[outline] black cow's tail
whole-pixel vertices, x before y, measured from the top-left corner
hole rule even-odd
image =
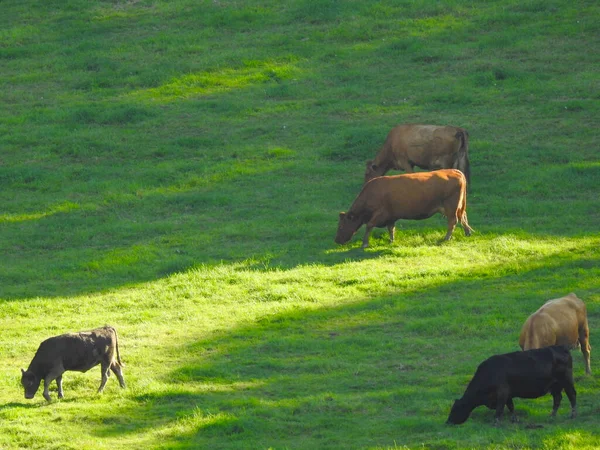
[[[468,154],[468,144],[469,136],[467,131],[461,128],[454,136],[459,140],[460,144],[458,151],[457,163],[457,167],[465,176],[468,185],[470,186],[470,164]]]

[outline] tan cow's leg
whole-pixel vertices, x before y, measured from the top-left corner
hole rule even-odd
[[[581,328],[579,332],[579,341],[584,359],[585,363],[585,368],[586,374],[591,374],[590,358],[591,348],[589,344],[589,330]]]

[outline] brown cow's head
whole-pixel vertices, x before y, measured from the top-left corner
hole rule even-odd
[[[370,160],[366,162],[366,168],[365,172],[364,181],[366,183],[372,179],[376,177],[381,176],[384,174],[384,169],[380,166],[377,165],[373,163],[373,160]]]
[[[339,215],[339,221],[335,241],[338,244],[344,244],[348,242],[360,227],[362,224],[361,218],[351,212],[346,213],[342,211]]]
[[[459,425],[465,422],[474,408],[467,402],[462,398],[460,399],[456,399],[453,405],[446,423],[449,424]]]
[[[21,379],[21,383],[25,390],[25,399],[33,399],[40,385],[41,379],[32,372],[21,369],[22,375]]]

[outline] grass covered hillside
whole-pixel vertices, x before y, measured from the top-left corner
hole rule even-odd
[[[493,354],[517,351],[520,326],[544,301],[574,292],[587,303],[592,348],[600,348],[600,187],[598,50],[600,46],[600,7],[595,1],[521,0],[451,1],[225,0],[3,1],[0,17],[0,437],[1,449],[190,449],[597,448],[600,444],[600,357],[592,350],[592,376],[586,376],[580,351],[573,351],[579,417],[571,421],[566,396],[556,418],[551,420],[552,397],[514,400],[520,423],[493,427],[493,411],[478,407],[463,426],[444,425],[454,398],[460,397],[479,363]],[[389,244],[386,229],[373,232],[370,249],[360,250],[363,227],[348,245],[334,244],[339,211],[346,211],[362,187],[365,161],[374,157],[393,125],[415,122],[459,126],[469,130],[472,180],[468,195],[469,222],[476,232],[468,239],[458,227],[451,242],[439,244],[447,229],[444,217],[398,222],[395,243]],[[54,383],[48,405],[39,392],[33,400],[24,400],[19,368],[27,368],[41,340],[66,332],[89,329],[111,324],[117,329],[127,389],[120,389],[114,375],[99,396],[100,369],[64,374],[65,399],[58,400]]]

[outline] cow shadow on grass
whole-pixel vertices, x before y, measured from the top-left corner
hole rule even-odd
[[[530,446],[572,435],[595,436],[596,405],[600,400],[596,377],[582,377],[583,363],[579,352],[573,352],[577,379],[579,418],[570,421],[568,404],[561,405],[557,419],[548,418],[553,403],[550,395],[535,400],[515,399],[520,424],[511,424],[507,419],[500,429],[493,428],[493,412],[482,407],[475,410],[467,423],[457,428],[444,425],[453,399],[460,397],[479,363],[490,355],[518,350],[518,335],[523,322],[544,300],[574,290],[588,302],[590,329],[600,328],[600,293],[595,282],[599,270],[584,271],[596,260],[584,257],[573,259],[550,258],[533,267],[512,274],[472,276],[370,299],[363,298],[344,305],[267,315],[246,326],[215,333],[209,337],[171,349],[181,366],[165,376],[163,388],[129,397],[133,405],[115,408],[93,432],[102,437],[135,434],[150,440],[147,445],[165,448],[342,448],[350,443],[357,448],[385,446],[393,442],[407,446],[464,447],[492,442]],[[160,435],[161,445],[150,442]],[[600,444],[596,436],[589,443]]]

